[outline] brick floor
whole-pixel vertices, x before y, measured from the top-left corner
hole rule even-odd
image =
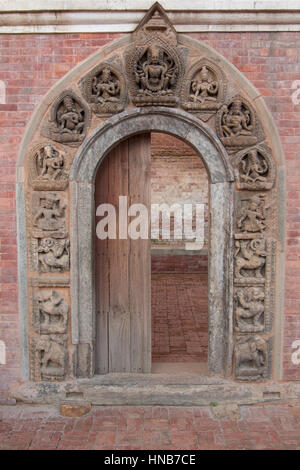
[[[152,274],[152,298],[151,302],[152,316],[152,356],[153,362],[207,362],[208,334],[208,299],[207,274],[171,274]]]
[[[93,407],[90,413],[80,418],[69,418],[60,416],[58,407],[52,406],[47,407],[26,405],[8,406],[0,406],[0,449],[108,449],[112,450],[133,449],[177,450],[218,449],[300,449],[300,402],[295,406],[279,404],[268,404],[256,406],[240,406],[241,418],[236,420],[228,418],[216,419],[209,407]]]

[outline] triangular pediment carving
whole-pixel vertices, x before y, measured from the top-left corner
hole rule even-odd
[[[175,29],[161,5],[157,1],[149,10],[144,17],[137,27],[134,33],[134,40],[137,45],[141,45],[146,43],[150,40],[155,37],[162,40],[167,42],[171,45],[177,45],[177,34]]]

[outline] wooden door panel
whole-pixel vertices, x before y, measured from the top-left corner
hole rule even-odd
[[[96,208],[102,203],[110,203],[115,207],[117,216],[117,239],[99,240],[96,236],[96,260],[97,336],[96,369],[97,373],[116,372],[149,372],[151,367],[151,325],[150,268],[151,264],[150,251],[150,240],[140,240],[120,239],[118,222],[119,196],[128,196],[128,205],[135,203],[142,203],[150,208],[150,134],[143,134],[124,141],[111,151],[99,169],[95,184],[95,204]]]

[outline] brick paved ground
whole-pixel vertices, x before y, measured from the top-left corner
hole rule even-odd
[[[67,418],[59,415],[58,407],[24,406],[0,406],[0,449],[109,449],[113,450],[130,449],[162,449],[167,450],[192,449],[300,449],[300,402],[296,405],[269,404],[262,406],[242,406],[240,419],[231,418],[215,419],[209,407],[183,407],[94,407],[90,413],[80,418]]]
[[[156,273],[152,275],[152,284],[151,282],[152,296],[151,304],[152,312],[152,354],[153,362],[207,362],[208,332],[208,324],[207,273],[201,274],[158,274]]]

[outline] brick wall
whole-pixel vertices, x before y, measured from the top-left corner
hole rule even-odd
[[[78,63],[107,43],[118,37],[118,35],[102,34],[59,34],[55,35],[0,35],[0,79],[6,83],[6,104],[0,104],[0,186],[0,209],[1,213],[0,226],[0,257],[1,267],[0,293],[1,297],[0,320],[0,340],[5,341],[7,349],[7,366],[0,365],[0,389],[5,391],[9,385],[16,382],[20,378],[19,331],[17,304],[17,270],[16,247],[15,190],[15,163],[20,142],[25,128],[35,107],[54,83]],[[271,111],[280,134],[286,159],[287,185],[287,247],[284,346],[284,380],[300,379],[300,366],[291,363],[292,342],[300,338],[300,257],[299,253],[300,237],[300,105],[292,103],[292,82],[300,79],[300,34],[291,32],[273,33],[214,33],[191,34],[191,36],[209,45],[233,63],[258,89]]]

